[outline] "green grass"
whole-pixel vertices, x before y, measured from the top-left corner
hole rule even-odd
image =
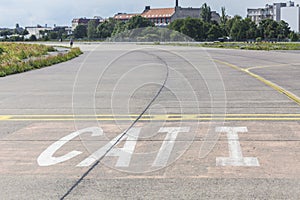
[[[275,43],[263,42],[253,43],[233,42],[226,42],[222,43],[216,42],[214,43],[205,43],[200,45],[203,47],[221,48],[236,49],[255,50],[300,50],[300,43]]]
[[[166,45],[179,46],[193,46],[202,47],[215,48],[234,49],[254,50],[263,50],[267,51],[276,50],[300,50],[300,43],[294,43],[282,42],[274,43],[264,42],[260,42],[256,43],[256,42],[251,43],[241,42],[209,42],[205,43],[187,43],[170,43]]]
[[[82,54],[81,50],[78,48],[72,48],[69,52],[65,54],[59,53],[53,56],[48,55],[47,56],[48,52],[55,51],[55,48],[50,46],[33,44],[8,43],[0,43],[0,77],[23,72],[31,70],[49,66],[70,60]]]
[[[262,50],[266,51],[279,50],[300,50],[300,42],[288,43],[290,42],[279,42],[275,43],[265,42],[255,42],[251,43],[241,42],[207,42],[205,43],[166,43],[163,45],[180,46],[186,46],[203,47],[214,48],[231,49],[235,49],[256,50]],[[160,43],[152,43],[155,45],[160,45]],[[144,45],[150,45],[145,43]]]

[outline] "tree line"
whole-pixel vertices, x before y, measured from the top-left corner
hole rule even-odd
[[[91,20],[89,21],[87,26],[85,25],[78,25],[75,29],[73,34],[75,38],[80,39],[78,38],[99,39],[105,39],[113,36],[123,32],[127,30],[130,30],[138,28],[150,27],[154,27],[154,23],[143,17],[139,16],[134,16],[127,22],[126,23],[121,21],[115,20],[114,18],[110,18],[99,24],[97,24],[96,20]]]
[[[259,24],[256,24],[248,18],[243,18],[237,15],[232,18],[227,17],[225,6],[221,8],[221,14],[219,22],[212,20],[211,9],[205,2],[201,8],[200,18],[192,18],[178,19],[170,23],[167,27],[169,31],[176,31],[189,37],[196,41],[210,41],[221,40],[244,41],[287,41],[288,39],[292,41],[299,41],[299,34],[296,33],[290,30],[289,24],[284,21],[280,21],[278,22],[271,19],[262,20]],[[68,34],[64,28],[57,27],[54,30],[41,32],[42,36],[41,40],[46,40],[67,39],[71,37],[78,39],[99,39],[103,40],[117,35],[133,29],[149,27],[154,27],[155,25],[149,20],[140,16],[136,16],[125,22],[127,23],[110,18],[99,24],[96,20],[90,20],[87,25],[80,24],[75,29],[72,36]],[[18,23],[15,30],[0,30],[0,37],[4,38],[4,40],[19,41],[23,41],[28,32],[24,29],[20,29]],[[164,31],[159,28],[156,33],[153,29],[147,29],[150,31],[141,33],[146,33],[148,38],[150,37],[153,39],[157,38],[159,39],[161,35],[167,33]],[[171,32],[171,38],[178,38],[177,34]],[[28,40],[38,40],[33,34]],[[18,36],[9,36],[14,34],[18,34]]]
[[[239,16],[235,16],[235,17],[226,21],[226,23],[206,22],[201,19],[195,19],[191,18],[181,19],[176,20],[170,24],[169,28],[176,31],[180,32],[198,41],[210,41],[217,40],[223,38],[230,39],[236,41],[258,40],[277,41],[283,41],[287,39],[291,39],[293,41],[298,41],[299,37],[295,32],[290,31],[289,25],[283,21],[277,22],[271,19],[266,19],[262,21],[257,25],[252,21],[248,18],[243,19]]]
[[[178,19],[174,21],[170,24],[168,28],[183,33],[197,41],[212,41],[220,39],[224,40],[229,39],[235,41],[259,41],[263,40],[270,41],[284,41],[288,39],[292,41],[299,41],[299,35],[296,33],[290,30],[289,24],[282,20],[278,22],[271,19],[264,19],[258,25],[249,18],[243,18],[237,15],[230,19],[226,14],[226,8],[222,6],[221,11],[220,22],[212,21],[211,18],[211,10],[209,6],[205,3],[202,7],[201,11],[201,17],[196,19],[194,18]]]
[[[6,29],[0,30],[0,36],[2,41],[37,41],[38,39],[36,36],[37,35],[30,35],[30,37],[27,37],[29,33],[26,29],[19,27],[18,23],[17,25],[16,23],[16,28],[12,29]],[[56,27],[52,30],[49,30],[39,31],[41,35],[41,38],[40,36],[39,40],[43,41],[56,40],[70,39],[70,35],[69,32],[64,28],[66,27]]]
[[[256,24],[248,18],[243,18],[237,15],[230,19],[226,14],[225,6],[221,8],[220,22],[213,21],[211,17],[211,8],[206,3],[202,5],[200,18],[192,18],[178,19],[170,23],[167,28],[171,30],[177,31],[188,36],[196,41],[213,41],[222,39],[227,40],[229,39],[235,41],[259,41],[263,40],[272,41],[285,41],[289,39],[292,41],[299,41],[299,35],[296,33],[290,30],[289,24],[284,21],[279,21],[279,22],[269,19],[262,20],[259,24]],[[96,20],[90,20],[87,26],[85,25],[78,25],[74,32],[74,38],[103,39],[111,37],[128,30],[145,27],[152,27],[155,25],[149,20],[140,16],[135,16],[125,23],[111,18],[97,25]]]

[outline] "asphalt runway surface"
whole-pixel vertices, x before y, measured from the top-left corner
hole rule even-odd
[[[81,56],[68,62],[41,69],[0,78],[0,199],[299,199],[300,195],[300,61],[299,52],[277,52],[216,49],[205,49],[197,47],[156,46],[128,44],[90,44],[75,44],[85,52]]]

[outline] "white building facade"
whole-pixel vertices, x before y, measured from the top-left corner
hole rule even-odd
[[[49,31],[54,30],[50,27],[46,27],[48,26],[42,27],[44,26],[36,25],[38,26],[29,27],[25,27],[25,28],[28,32],[29,34],[27,36],[28,38],[33,35],[35,35],[37,39],[43,38],[41,37],[44,36],[40,33],[43,31]]]
[[[293,2],[290,2],[286,3],[274,3],[273,6],[273,20],[278,21],[282,20],[281,19],[281,8],[292,5],[293,4],[294,4]]]
[[[264,8],[253,8],[255,9],[248,8],[247,11],[247,17],[249,18],[257,24],[263,20],[266,19],[272,19],[279,22],[279,21],[283,20],[282,17],[282,11],[283,9],[285,13],[284,15],[285,17],[289,9],[292,12],[296,12],[294,11],[298,6],[295,6],[295,3],[291,1],[286,2],[288,3],[274,3],[271,5],[267,4]],[[288,16],[284,18],[290,20],[288,21],[285,20],[288,24],[291,19],[291,23],[293,23],[293,20]],[[295,13],[294,14],[293,16],[295,17]]]
[[[259,24],[262,20],[267,19],[273,19],[274,13],[274,9],[273,5],[266,5],[265,8],[259,8],[251,9],[247,9],[247,18],[249,18],[254,22],[257,24]]]

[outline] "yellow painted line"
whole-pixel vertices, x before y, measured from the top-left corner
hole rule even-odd
[[[226,116],[275,116],[273,117],[278,116],[278,117],[283,116],[293,116],[297,117],[298,115],[300,118],[300,113],[282,113],[284,114],[276,113],[256,113],[258,114],[252,113],[240,113],[232,114],[228,113],[226,114],[177,114],[149,115],[143,115],[142,118],[152,118],[173,117],[192,118],[200,116],[206,116],[204,117],[213,116],[223,117]],[[24,118],[33,118],[60,117],[67,117],[71,118],[84,117],[103,117],[116,118],[120,117],[121,118],[137,117],[140,116],[136,114],[130,115],[118,115],[104,114],[102,115],[12,115],[0,116],[0,119],[19,118],[23,117]]]
[[[260,76],[253,73],[249,71],[246,71],[247,73],[253,77],[254,77],[267,85],[279,92],[285,95],[295,102],[300,105],[300,98],[294,94],[288,91],[274,83],[265,79]]]
[[[0,116],[0,120],[7,120],[11,118],[11,116]]]
[[[155,121],[159,120],[174,121],[224,121],[222,120],[227,121],[299,121],[300,119],[299,117],[223,117],[225,118],[219,117],[202,117],[198,118],[194,117],[196,118],[167,118],[149,119],[141,119],[141,121],[148,121],[152,120]],[[124,118],[120,120],[126,120]],[[103,119],[97,119],[101,121]],[[114,120],[118,120],[120,119],[116,119]]]
[[[186,119],[166,118],[146,119],[140,119],[140,121],[300,121],[300,118],[292,118],[284,117],[280,118],[276,117],[277,118],[269,117],[245,117],[243,118],[239,117],[227,118],[229,117],[223,118],[216,118],[212,117],[214,118],[184,118]],[[21,119],[7,119],[7,121],[94,121],[92,120],[101,121],[131,121],[135,119],[129,118],[97,118],[93,119],[89,118],[75,118],[77,119],[71,118],[47,118],[33,119],[25,118]]]
[[[271,114],[263,114],[261,113],[257,114],[253,114],[248,114],[174,114],[152,115],[145,115],[138,120],[143,121],[252,121],[300,121],[300,114],[279,114],[275,113]],[[134,115],[75,115],[77,116],[69,115],[12,115],[0,116],[0,121],[94,121],[92,120],[101,121],[134,121],[139,115],[132,114]]]
[[[270,117],[268,118],[224,118],[225,121],[299,121],[300,119],[300,118],[274,118]],[[216,119],[217,121],[217,118],[213,118],[215,119],[212,119],[212,121]]]
[[[287,66],[294,65],[300,65],[300,63],[292,63],[288,64],[283,64],[273,65],[259,66],[251,67],[246,69],[246,70],[259,69],[264,68],[279,67]]]
[[[53,114],[38,115],[32,114],[34,115],[27,115],[23,114],[25,115],[8,115],[6,116],[13,117],[68,117],[81,116],[85,117],[84,116],[88,117],[91,116],[139,116],[139,114],[126,115],[124,114],[125,115],[120,114],[116,115],[109,114],[95,115],[83,115],[85,114],[77,115],[78,114],[71,115],[57,114],[59,115]],[[144,116],[146,116],[145,114]]]
[[[203,116],[264,116],[279,117],[289,117],[287,116],[291,117],[293,116],[297,117],[300,117],[300,114],[283,114],[273,113],[275,114],[268,113],[270,114],[203,114]],[[202,116],[202,114],[201,114],[197,116]]]
[[[230,63],[218,60],[214,59],[213,60],[213,61],[218,62],[218,63],[226,65],[239,71],[245,71],[243,69],[237,66]]]
[[[225,62],[217,60],[213,60],[215,61],[222,64],[226,65],[240,71],[244,72],[253,77],[257,79],[270,87],[274,89],[280,93],[284,94],[285,95],[289,98],[295,102],[299,105],[300,105],[300,98],[294,94],[288,91],[274,83],[268,80],[267,80],[260,76],[254,73],[253,73],[246,69],[241,68],[235,65]]]

